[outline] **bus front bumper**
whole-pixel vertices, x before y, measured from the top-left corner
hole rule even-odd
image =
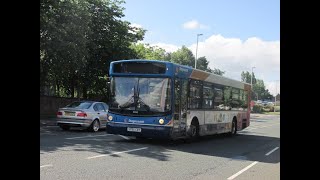
[[[160,126],[154,126],[146,125],[138,124],[140,125],[134,124],[123,124],[111,122],[108,122],[107,125],[106,131],[110,134],[117,134],[127,136],[132,136],[149,138],[166,139],[170,138],[171,136],[172,127]],[[131,130],[141,130],[141,132],[135,132]]]

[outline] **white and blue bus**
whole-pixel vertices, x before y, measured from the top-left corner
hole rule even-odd
[[[226,133],[233,135],[238,131],[248,127],[250,123],[250,92],[251,88],[250,84],[245,83],[203,71],[165,61],[151,60],[120,60],[111,63],[109,72],[111,80],[111,100],[109,106],[107,129],[107,133],[129,136],[134,136],[138,138],[164,138],[168,139],[189,138],[195,139],[199,136]]]

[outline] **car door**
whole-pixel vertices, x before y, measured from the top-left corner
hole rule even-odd
[[[104,107],[107,113],[108,113],[109,106],[105,103],[102,103],[102,104]]]
[[[107,122],[107,111],[102,103],[98,103],[96,104],[97,108],[98,114],[100,121],[100,125],[103,127],[105,127]]]

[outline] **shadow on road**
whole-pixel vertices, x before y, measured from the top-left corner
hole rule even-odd
[[[173,151],[177,151],[195,154],[228,158],[235,160],[243,160],[256,161],[268,163],[278,163],[281,158],[268,158],[264,155],[275,147],[280,145],[280,138],[248,134],[245,133],[239,134],[233,137],[229,137],[225,135],[216,135],[203,137],[194,142],[185,142],[181,140],[174,141],[164,140],[146,139],[142,140],[134,139],[126,140],[119,136],[112,135],[108,135],[96,137],[92,137],[77,139],[68,139],[59,137],[59,134],[64,133],[69,133],[80,136],[95,136],[95,133],[90,133],[80,130],[72,130],[69,132],[65,132],[58,130],[52,131],[55,135],[49,137],[54,139],[49,141],[47,138],[40,138],[40,154],[45,153],[51,153],[59,151],[79,151],[93,152],[101,154],[112,154],[113,152],[126,151],[144,147],[148,147],[147,149],[139,151],[127,152],[125,153],[136,155],[134,156],[146,157],[159,160],[160,161],[169,161]],[[121,154],[117,155],[111,155],[112,157],[121,158]]]

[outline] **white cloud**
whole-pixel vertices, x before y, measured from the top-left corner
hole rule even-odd
[[[198,58],[204,56],[206,57],[209,62],[209,66],[211,69],[218,68],[224,71],[226,71],[225,76],[238,80],[241,80],[241,71],[247,71],[251,72],[251,67],[255,66],[256,68],[252,70],[255,74],[256,78],[264,80],[266,86],[271,94],[275,94],[275,81],[280,79],[280,41],[264,41],[256,37],[251,37],[244,41],[238,38],[226,38],[221,35],[213,35],[203,41],[199,40],[198,49]],[[171,44],[160,43],[156,44],[152,44],[163,48],[167,51],[172,52],[182,47],[179,47]],[[196,42],[188,47],[193,53],[195,56]],[[280,93],[280,84],[278,81],[277,92]]]
[[[142,28],[142,25],[135,23],[130,24],[131,27]]]
[[[156,44],[152,44],[152,46],[157,46],[166,50],[166,52],[172,52],[176,51],[180,48],[182,48],[172,44],[158,43],[154,43]]]
[[[274,95],[279,94],[280,94],[280,81],[276,81],[278,80],[271,82],[265,82],[265,85],[268,90],[269,90],[270,94]]]
[[[251,67],[257,67],[253,70],[257,78],[262,79],[266,82],[267,81],[274,81],[280,79],[280,41],[264,41],[260,39],[255,37],[249,38],[244,41],[238,38],[226,38],[220,35],[213,35],[202,42],[199,42],[198,47],[198,57],[205,56],[209,62],[209,67],[213,69],[214,68],[218,68],[226,72],[225,76],[230,77],[234,79],[241,80],[241,71],[247,71],[251,72]],[[189,47],[195,55],[196,42]]]
[[[130,26],[136,28],[142,28],[142,25],[135,23],[133,23],[128,26]],[[129,29],[129,33],[131,33],[135,34],[137,32],[130,30]]]
[[[208,29],[209,27],[205,25],[201,24],[197,21],[196,20],[193,20],[186,22],[182,25],[184,27],[182,28],[189,29]]]

